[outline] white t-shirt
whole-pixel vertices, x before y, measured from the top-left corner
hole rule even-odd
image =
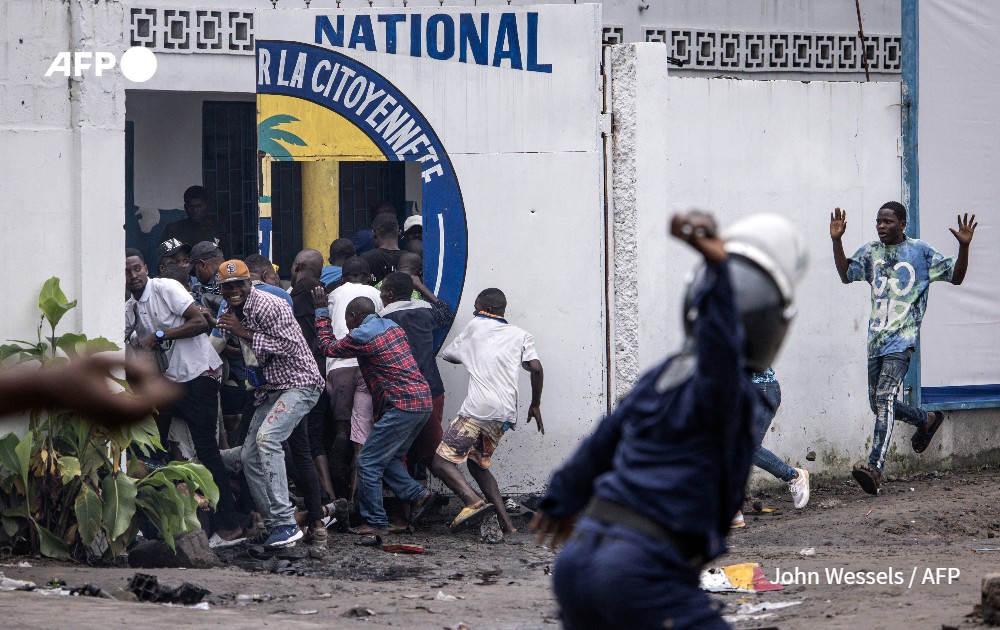
[[[369,285],[346,282],[331,292],[329,299],[329,307],[333,331],[335,336],[338,340],[347,335],[349,331],[346,324],[346,309],[348,304],[357,297],[368,297],[373,301],[377,312],[383,308],[379,290]],[[357,359],[327,358],[327,373],[336,368],[354,367],[358,365]]]
[[[463,364],[470,374],[468,393],[458,414],[482,420],[516,423],[517,417],[518,379],[523,362],[538,359],[531,335],[519,327],[490,318],[476,316],[459,335],[441,354],[442,359]]]
[[[164,330],[182,325],[185,321],[182,313],[195,301],[181,284],[172,279],[150,278],[140,299],[130,297],[126,303],[126,331],[134,327],[136,310],[140,320],[134,331],[139,340],[147,338],[158,330]],[[223,364],[218,354],[213,348],[207,335],[200,334],[195,337],[173,340],[167,353],[169,358],[168,368],[164,375],[170,381],[182,383],[192,380],[208,370],[218,368]]]

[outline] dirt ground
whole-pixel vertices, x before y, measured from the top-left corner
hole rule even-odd
[[[785,491],[761,494],[747,501],[747,528],[732,533],[730,554],[711,563],[715,566],[757,561],[771,581],[780,567],[785,582],[800,581],[780,592],[713,594],[737,628],[967,628],[982,625],[971,613],[979,601],[982,576],[1000,570],[1000,471],[993,469],[904,478],[887,483],[880,497],[870,497],[845,481],[815,485],[808,509],[795,511]],[[270,627],[375,627],[500,629],[557,627],[558,617],[548,581],[555,555],[523,533],[511,535],[501,544],[482,543],[477,530],[450,535],[445,526],[454,506],[416,534],[391,536],[386,542],[424,545],[426,552],[420,555],[395,554],[355,545],[355,536],[333,534],[324,556],[289,560],[301,576],[249,571],[233,566],[212,570],[144,569],[172,587],[189,580],[210,590],[208,611],[88,597],[62,597],[29,592],[0,592],[0,625],[6,628],[37,627],[42,619],[70,621],[74,627],[162,627],[161,623],[197,628],[257,626]],[[125,586],[136,570],[87,567],[30,558],[3,558],[0,569],[7,577],[44,584],[57,577],[72,586],[90,582],[112,593]],[[882,585],[838,584],[829,571],[884,572]],[[785,608],[739,616],[742,604],[801,602]],[[227,559],[251,565],[250,559],[232,552]],[[776,512],[752,514],[754,502]],[[811,547],[816,555],[800,554]],[[524,527],[523,516],[514,523]]]

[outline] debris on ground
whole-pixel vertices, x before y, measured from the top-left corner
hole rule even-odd
[[[483,520],[480,526],[480,537],[482,541],[491,544],[498,544],[503,542],[505,538],[502,530],[500,526],[498,516],[493,512]]]
[[[721,567],[715,567],[701,571],[700,589],[711,592],[759,592],[783,590],[784,586],[778,583],[769,582],[758,563],[743,563]]]
[[[36,586],[33,582],[8,578],[0,571],[0,591],[13,591],[17,590],[22,591],[30,591],[35,590]]]
[[[191,606],[198,604],[210,591],[200,586],[187,582],[182,583],[179,587],[173,588],[159,583],[157,576],[141,573],[135,573],[127,588],[141,601],[157,603],[170,603]]]
[[[174,539],[175,549],[171,549],[165,542],[157,540],[146,541],[135,546],[128,554],[128,562],[130,567],[137,568],[215,568],[223,566],[218,557],[208,544],[208,539],[203,529],[182,533]]]
[[[313,615],[318,614],[318,610],[314,609],[301,609],[299,610],[277,610],[272,614],[280,614],[280,613],[304,616],[309,615]]]
[[[476,585],[495,585],[500,577],[503,574],[503,570],[499,568],[495,568],[490,570],[484,571],[477,574],[482,581],[474,584]]]
[[[455,601],[459,598],[457,596],[445,594],[444,592],[439,590],[435,598],[436,600],[441,601]]]
[[[394,553],[413,554],[422,554],[425,550],[423,546],[410,544],[390,544],[381,546],[383,551]]]
[[[814,547],[810,547],[800,550],[799,554],[806,557],[811,557],[816,555],[816,551]]]
[[[376,614],[371,608],[359,607],[352,608],[345,612],[342,616],[352,618],[363,618],[373,616]]]
[[[981,614],[984,624],[993,626],[1000,625],[1000,574],[995,573],[988,574],[983,578],[982,585]]]
[[[115,599],[114,597],[103,589],[91,583],[88,583],[78,587],[69,588],[69,596],[85,596],[96,597],[106,599]]]
[[[790,601],[786,602],[762,602],[754,604],[750,603],[745,603],[740,605],[734,614],[722,616],[725,622],[734,623],[763,619],[773,616],[769,611],[781,609],[801,604],[801,601]]]
[[[815,451],[811,450],[807,453],[806,458],[806,460],[811,462],[816,460],[817,456]]]

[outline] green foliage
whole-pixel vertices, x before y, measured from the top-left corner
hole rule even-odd
[[[74,512],[76,516],[81,540],[86,546],[92,544],[101,531],[104,503],[99,493],[88,484],[81,484],[81,490],[74,503]]]
[[[217,503],[219,492],[209,472],[203,465],[189,462],[174,462],[160,468],[138,482],[138,495],[136,502],[164,536],[164,541],[174,549],[174,536],[179,533],[198,530],[201,526],[197,516],[198,502],[193,491],[198,490],[207,497],[213,509]]]
[[[59,285],[60,281],[57,277],[52,277],[45,282],[39,294],[38,305],[44,317],[50,324],[53,331],[63,316],[70,310],[76,306],[77,301],[68,302],[68,299],[62,291]]]
[[[103,525],[110,539],[116,539],[128,529],[135,514],[137,489],[134,480],[123,473],[113,473],[102,480],[101,486],[104,503],[103,510]]]
[[[100,549],[108,560],[123,552],[137,534],[139,512],[152,521],[172,548],[177,534],[199,528],[196,492],[203,494],[214,508],[219,494],[209,471],[199,464],[174,462],[141,479],[136,475],[141,466],[129,466],[129,473],[118,468],[123,453],[141,452],[146,455],[162,449],[156,423],[152,416],[132,425],[110,429],[94,423],[88,418],[62,409],[50,409],[45,413],[33,413],[27,433],[22,437],[10,433],[0,438],[0,491],[9,507],[0,514],[0,525],[10,538],[20,534],[30,538],[35,551],[52,558],[71,559]],[[44,283],[38,302],[42,315],[36,343],[16,339],[0,347],[0,361],[14,358],[18,362],[37,361],[45,365],[67,361],[69,357],[119,348],[106,338],[91,339],[80,333],[55,334],[56,325],[77,303],[65,297],[55,277]],[[47,320],[52,335],[43,342],[40,329]]]
[[[58,537],[44,527],[35,523],[35,528],[37,532],[40,550],[41,554],[47,557],[59,559],[72,559],[68,546]]]

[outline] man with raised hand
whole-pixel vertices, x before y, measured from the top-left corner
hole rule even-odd
[[[867,464],[856,464],[851,474],[867,494],[877,495],[882,482],[882,473],[896,418],[918,427],[911,439],[911,446],[917,454],[925,451],[943,422],[945,416],[941,411],[928,412],[901,402],[898,398],[919,334],[919,330],[927,305],[929,285],[936,281],[947,281],[960,286],[967,272],[970,245],[977,225],[974,214],[957,217],[958,230],[950,229],[959,244],[958,257],[945,257],[922,240],[906,237],[907,216],[905,207],[899,202],[889,201],[880,208],[876,217],[877,240],[866,243],[847,259],[842,240],[847,225],[846,213],[837,207],[829,219],[835,266],[842,282],[864,281],[870,284],[872,305],[868,333],[868,394],[870,406],[875,415],[872,445]]]

